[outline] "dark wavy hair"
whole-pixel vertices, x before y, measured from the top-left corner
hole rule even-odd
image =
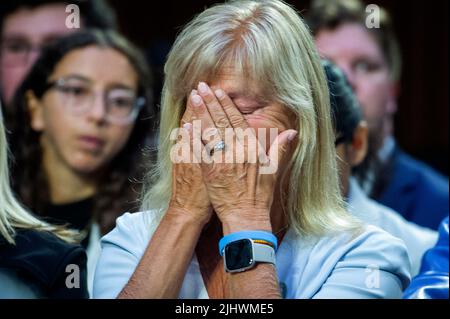
[[[103,235],[114,227],[116,218],[125,211],[133,211],[138,207],[136,199],[141,185],[135,181],[141,181],[144,169],[144,148],[149,146],[155,129],[151,80],[150,73],[146,62],[140,51],[135,48],[124,38],[113,31],[93,30],[85,30],[62,38],[46,47],[15,94],[11,108],[12,112],[10,120],[10,143],[13,155],[13,167],[12,182],[14,189],[25,205],[35,212],[42,215],[45,210],[45,205],[49,203],[49,185],[42,166],[42,150],[39,141],[40,133],[33,130],[30,123],[30,116],[27,106],[26,92],[32,91],[37,98],[41,98],[47,89],[48,80],[58,63],[71,51],[93,45],[116,50],[126,57],[137,73],[139,82],[137,95],[145,98],[146,104],[141,110],[136,120],[134,128],[125,146],[108,165],[104,170],[100,178],[97,191],[94,197],[93,217],[99,224]]]
[[[352,141],[354,132],[358,125],[363,119],[361,108],[344,73],[335,65],[331,62],[323,59],[321,62],[324,68],[327,79],[327,82],[330,94],[330,102],[333,124],[337,138],[336,143],[339,144],[338,141],[346,143],[350,143]]]

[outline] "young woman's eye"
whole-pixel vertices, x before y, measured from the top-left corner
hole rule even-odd
[[[76,96],[80,96],[85,94],[89,91],[85,88],[80,86],[65,86],[60,88],[62,92],[72,95]]]
[[[125,98],[118,97],[111,100],[112,104],[116,107],[123,108],[128,108],[132,106],[133,104],[133,100],[129,98],[123,97]]]
[[[4,46],[5,50],[9,52],[14,54],[18,54],[26,52],[28,52],[30,48],[30,45],[26,43],[18,42],[12,42],[5,45]]]

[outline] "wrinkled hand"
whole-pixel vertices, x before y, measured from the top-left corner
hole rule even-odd
[[[190,162],[173,163],[172,176],[172,196],[169,206],[174,212],[188,215],[204,223],[208,222],[212,214],[212,208],[202,176],[202,171],[199,162],[195,163],[193,160],[194,156],[192,144],[193,138],[192,126],[191,122],[196,118],[190,103],[190,98],[188,97],[186,106],[186,110],[180,122],[182,133],[190,138],[181,139],[177,142],[181,146],[186,143],[190,150]],[[196,92],[194,90],[191,94]]]
[[[202,133],[215,128],[217,133],[212,143],[207,140],[202,140],[208,150],[208,145],[215,145],[220,141],[227,141],[224,137],[225,131],[232,132],[234,141],[232,146],[225,144],[225,149],[214,151],[211,158],[212,163],[207,163],[203,161],[201,166],[210,201],[217,215],[222,222],[232,223],[244,220],[270,220],[270,212],[277,175],[275,172],[271,174],[261,174],[261,168],[264,163],[280,162],[285,155],[290,141],[294,139],[297,133],[295,130],[287,130],[280,133],[270,147],[267,153],[250,129],[249,133],[254,135],[247,139],[236,133],[238,129],[247,130],[249,126],[245,119],[232,101],[223,90],[212,91],[208,86],[206,92],[201,92],[200,87],[197,94],[191,95],[191,100],[197,119],[201,120],[202,128]],[[236,150],[239,145],[244,152],[243,162],[236,162],[237,155]],[[235,160],[230,162],[224,162],[227,157]],[[256,148],[248,144],[256,141]],[[251,161],[252,157],[255,161]]]

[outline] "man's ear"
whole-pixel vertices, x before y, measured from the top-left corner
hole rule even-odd
[[[30,115],[31,126],[34,131],[41,132],[44,128],[43,111],[43,107],[41,101],[34,95],[36,94],[30,90],[26,92],[26,98],[28,111]]]
[[[349,155],[350,165],[353,167],[359,165],[364,159],[367,153],[368,145],[368,129],[366,121],[361,121],[354,130],[353,137],[351,144],[351,151]]]

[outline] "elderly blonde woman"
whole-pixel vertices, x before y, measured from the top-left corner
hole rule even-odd
[[[344,211],[339,191],[327,83],[310,35],[302,21],[293,9],[281,1],[235,1],[211,7],[200,14],[181,32],[170,53],[165,68],[166,76],[163,93],[158,164],[150,175],[148,191],[143,196],[142,213],[124,215],[117,220],[116,228],[102,239],[103,248],[94,279],[94,298],[307,298],[398,298],[409,281],[409,263],[404,243],[374,226],[364,226]],[[177,160],[180,151],[191,151],[185,159]],[[258,145],[252,147],[251,142],[256,140]],[[278,135],[269,134],[274,128]]]
[[[62,227],[56,227],[39,220],[26,211],[16,200],[9,185],[9,174],[7,162],[7,147],[2,114],[0,109],[0,288],[0,299],[9,298],[88,298],[86,279],[86,254],[80,245],[71,244],[76,240],[77,234]]]

